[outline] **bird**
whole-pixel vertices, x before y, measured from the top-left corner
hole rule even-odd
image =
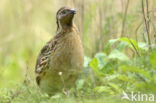
[[[56,32],[53,38],[48,41],[43,47],[40,52],[37,58],[35,69],[36,78],[36,82],[40,89],[42,91],[50,95],[54,95],[55,93],[60,92],[67,91],[74,87],[77,80],[81,73],[82,73],[84,60],[84,54],[82,42],[80,37],[80,33],[73,21],[76,11],[74,8],[69,8],[71,7],[64,6],[59,9],[56,14],[56,21],[57,27]]]

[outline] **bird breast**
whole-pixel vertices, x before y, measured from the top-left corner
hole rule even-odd
[[[79,35],[75,32],[70,32],[72,33],[65,34],[60,38],[58,39],[55,51],[54,50],[54,54],[52,53],[53,54],[51,60],[52,60],[51,63],[52,66],[49,66],[53,68],[50,69],[53,69],[61,71],[73,71],[76,69],[81,69],[83,66],[83,50],[81,41]],[[53,66],[54,64],[55,66],[54,68]],[[75,70],[77,71],[79,71],[79,70]]]

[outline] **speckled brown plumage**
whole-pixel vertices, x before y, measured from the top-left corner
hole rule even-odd
[[[39,54],[37,60],[35,72],[36,74],[36,81],[39,86],[43,92],[44,91],[48,93],[48,94],[52,94],[56,92],[62,91],[62,89],[69,89],[75,85],[75,82],[80,74],[83,67],[83,49],[79,33],[76,27],[73,23],[73,19],[75,12],[75,10],[68,7],[63,7],[58,11],[56,16],[57,20],[57,26],[58,26],[56,34],[42,49]]]

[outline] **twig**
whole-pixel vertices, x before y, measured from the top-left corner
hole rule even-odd
[[[148,0],[146,0],[146,6],[147,18],[147,26],[149,31],[150,31],[150,27],[149,22],[150,21],[149,18],[149,11]]]
[[[149,24],[146,18],[146,16],[145,16],[144,3],[143,0],[142,0],[142,13],[143,13],[144,21],[145,22],[145,27],[146,27],[147,36],[148,36],[148,45],[149,45],[149,50],[151,50],[151,40],[150,40],[150,32],[149,32],[149,26],[148,27]],[[148,8],[148,1],[146,1],[147,8]],[[149,21],[149,16],[147,16],[147,17]],[[148,10],[148,9],[147,9]],[[147,12],[148,12],[148,11]]]
[[[124,31],[125,29],[125,25],[127,13],[129,5],[129,0],[127,0],[126,6],[123,18],[122,26],[121,37],[123,37],[125,31]]]
[[[153,22],[150,21],[154,30],[156,30],[156,28]],[[155,32],[154,35],[154,39],[156,45],[156,31],[153,32]]]
[[[135,31],[136,42],[137,41],[138,43],[138,40],[137,33],[143,22],[141,22],[137,27]]]
[[[99,4],[100,2],[99,7],[99,11],[98,9],[99,13],[99,29],[100,33],[98,34],[100,34],[98,42],[99,42],[98,44],[99,46],[98,51],[102,51],[103,49],[103,44],[102,46],[103,42],[103,31],[102,27],[103,29],[102,20],[103,17],[102,12],[102,0],[100,0]],[[100,42],[100,41],[101,41],[102,42]]]

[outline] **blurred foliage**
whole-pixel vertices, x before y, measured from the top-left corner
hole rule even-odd
[[[63,93],[59,93],[55,95],[50,97],[46,94],[45,93],[41,93],[39,89],[34,83],[29,76],[25,76],[25,81],[21,84],[9,89],[5,88],[1,88],[0,91],[0,102],[3,103],[9,102],[14,103],[28,103],[26,102],[36,103],[40,102],[41,103],[49,103],[51,102],[58,103],[62,102],[67,103],[80,103],[78,102],[87,103],[96,103],[94,102],[100,103],[107,100],[107,102],[111,103],[118,102],[124,103],[129,101],[120,101],[123,90],[124,91],[128,93],[132,91],[139,92],[156,94],[156,88],[155,90],[156,82],[156,74],[155,70],[156,62],[155,63],[156,57],[156,50],[153,50],[150,54],[147,50],[146,55],[133,57],[129,58],[128,57],[124,50],[128,50],[124,44],[122,48],[125,49],[123,50],[119,49],[118,46],[121,43],[126,41],[119,41],[115,49],[113,47],[112,52],[108,53],[108,54],[104,52],[97,53],[93,58],[85,57],[84,72],[76,83],[76,87],[74,90],[74,88],[69,91],[69,96],[65,96]],[[11,73],[6,73],[6,77],[12,77],[12,78],[9,79],[13,80],[18,78],[13,78]],[[120,40],[127,39],[129,38],[120,38]],[[26,96],[28,100],[24,101],[23,101]],[[115,41],[112,45],[112,46],[115,45]],[[12,66],[16,68],[16,65]],[[17,74],[15,75],[19,75],[21,74]],[[139,46],[138,49],[140,49]],[[130,48],[129,46],[127,45]]]
[[[127,0],[51,0],[1,0],[0,7],[0,79],[0,103],[52,103],[101,103],[106,100],[109,103],[124,103],[129,101],[121,101],[121,96],[123,91],[127,92],[136,91],[134,92],[140,91],[144,93],[151,93],[156,94],[156,53],[155,46],[156,40],[155,36],[156,32],[156,14],[155,10],[156,0],[149,0],[150,35],[151,41],[151,50],[149,47],[147,34],[142,12],[141,0],[130,0],[125,21],[124,20],[125,11]],[[84,46],[85,55],[84,70],[82,75],[76,83],[76,91],[73,87],[70,91],[70,96],[65,96],[62,92],[50,97],[46,94],[40,92],[39,88],[36,86],[34,69],[36,61],[37,55],[44,44],[55,34],[56,28],[56,11],[65,4],[77,8],[78,13],[75,18],[75,22],[81,32],[81,36]],[[124,32],[123,36],[120,35],[123,28]],[[125,24],[124,28],[122,26],[124,22]]]

